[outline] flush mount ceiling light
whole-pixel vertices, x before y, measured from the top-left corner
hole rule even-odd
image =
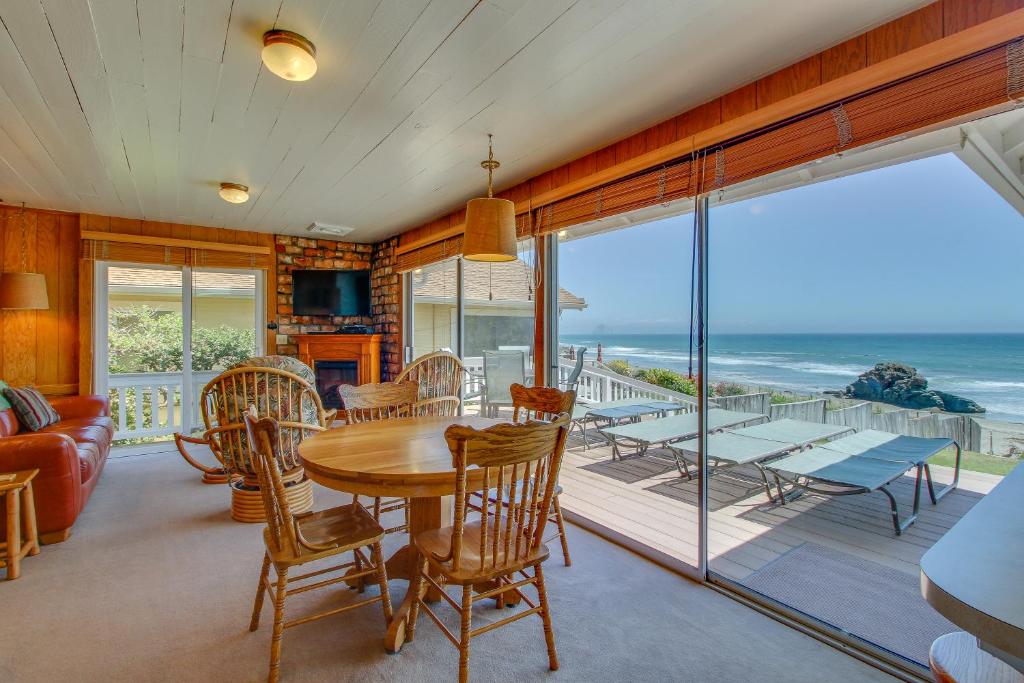
[[[249,198],[248,186],[235,183],[223,182],[220,185],[219,194],[221,198],[230,203],[237,204],[245,203]]]
[[[281,78],[291,81],[307,81],[317,72],[316,51],[313,43],[301,35],[290,31],[282,30],[271,30],[264,33],[263,40],[262,60],[269,70]]]
[[[489,133],[489,156],[479,164],[488,171],[488,194],[486,198],[471,199],[467,204],[463,245],[463,257],[472,261],[502,262],[515,260],[517,256],[517,246],[514,203],[510,200],[493,197],[492,179],[494,170],[501,165],[494,157]]]

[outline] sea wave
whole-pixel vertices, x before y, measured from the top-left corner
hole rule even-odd
[[[855,377],[861,374],[864,370],[860,366],[804,361],[790,361],[763,357],[759,358],[736,358],[713,356],[709,358],[709,364],[731,366],[750,366],[769,367],[811,374],[850,377]]]

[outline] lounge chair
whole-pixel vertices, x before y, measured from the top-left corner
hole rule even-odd
[[[687,404],[670,401],[663,401],[646,398],[633,398],[589,404],[577,404],[574,408],[571,420],[571,428],[580,428],[584,442],[584,450],[588,448],[588,443],[586,430],[588,422],[606,421],[606,426],[613,426],[624,420],[636,422],[643,416],[655,414],[663,416],[670,412],[674,412],[688,408]]]
[[[780,500],[784,505],[787,499],[783,492],[783,481],[792,485],[791,498],[803,491],[833,496],[861,494],[882,491],[889,500],[895,533],[899,535],[916,520],[919,510],[922,475],[926,478],[931,502],[935,504],[958,485],[960,468],[961,446],[950,438],[927,438],[898,435],[872,430],[864,431],[793,454],[767,464],[766,468],[774,475]],[[935,491],[927,459],[951,446],[956,448],[953,482],[939,492]],[[895,497],[888,486],[914,468],[917,469],[912,515],[901,522]]]
[[[788,419],[784,419],[711,435],[707,439],[708,476],[722,469],[743,465],[752,465],[758,469],[769,499],[775,499],[764,467],[765,461],[805,448],[818,441],[830,440],[854,431],[852,427]],[[692,479],[688,464],[697,462],[699,439],[690,439],[667,446],[675,457],[680,473]]]
[[[600,433],[608,440],[612,447],[613,458],[623,459],[619,446],[630,445],[636,448],[635,455],[644,455],[649,447],[654,444],[667,445],[674,442],[690,439],[699,434],[698,413],[686,413],[599,429]],[[714,432],[730,428],[767,421],[769,417],[763,414],[733,411],[714,408],[708,410],[708,430]]]

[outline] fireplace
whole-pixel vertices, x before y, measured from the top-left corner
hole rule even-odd
[[[380,348],[381,336],[376,334],[303,334],[293,336],[298,345],[298,358],[313,369],[316,377],[316,388],[326,409],[342,407],[337,392],[337,386],[344,384],[357,385],[380,381]]]
[[[314,369],[316,380],[316,387],[325,408],[329,409],[334,408],[338,409],[342,407],[337,388],[342,384],[359,385],[359,366],[356,360],[319,360],[314,362]]]

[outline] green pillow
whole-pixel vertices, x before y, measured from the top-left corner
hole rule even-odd
[[[9,386],[7,383],[0,379],[0,410],[10,409],[11,405],[7,399],[3,396],[3,390]]]

